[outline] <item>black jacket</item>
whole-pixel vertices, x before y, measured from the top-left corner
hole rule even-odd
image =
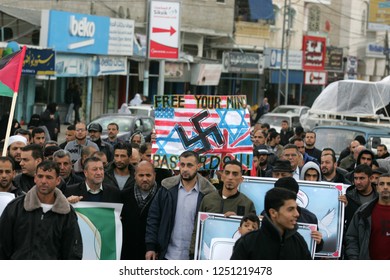
[[[273,224],[267,214],[265,215],[262,221],[261,228],[258,230],[250,232],[240,238],[235,244],[231,258],[231,260],[308,260],[312,259],[306,242],[304,239],[296,230],[288,231],[282,236],[278,230]]]
[[[103,187],[102,196],[99,202],[122,203],[119,189],[103,184]],[[85,182],[84,182],[77,184],[68,186],[65,191],[65,196],[68,197],[72,195],[77,196],[83,196],[83,199],[80,201],[93,201],[88,199],[89,194],[88,194]]]
[[[149,210],[151,203],[157,192],[154,195],[147,205],[140,209],[135,198],[134,190],[135,186],[126,189],[121,192],[122,199],[123,203],[123,207],[121,217],[123,233],[123,237],[121,257],[122,260],[145,260],[146,248],[145,242],[146,222]]]
[[[166,179],[162,181],[162,186],[157,193],[152,203],[148,214],[145,238],[146,248],[147,251],[154,251],[159,253],[159,259],[164,259],[168,246],[175,221],[176,210],[178,195],[178,189],[180,181],[180,174]],[[206,179],[199,174],[197,175],[200,192],[198,196],[196,213],[197,213],[202,199],[207,194],[215,190],[214,186]]]
[[[119,191],[119,186],[114,174],[115,165],[113,161],[112,163],[108,164],[107,168],[105,171],[104,179],[103,183],[106,185],[116,187]],[[128,188],[133,187],[135,183],[134,176],[135,169],[134,168],[130,163],[128,167],[128,168],[130,172],[130,175],[125,184],[123,190],[127,189]]]
[[[16,188],[20,188],[23,191],[27,193],[35,184],[34,179],[34,177],[26,175],[27,174],[19,174],[14,178],[13,183]]]
[[[27,260],[60,260],[81,259],[83,250],[80,230],[78,225],[76,213],[59,190],[55,190],[56,199],[51,210],[44,214],[34,186],[26,195],[19,196],[9,203],[5,209],[0,219],[0,259],[8,260],[12,259]]]

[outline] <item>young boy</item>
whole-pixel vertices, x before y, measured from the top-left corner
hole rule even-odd
[[[238,232],[239,232],[241,236],[243,236],[249,232],[253,231],[258,229],[260,225],[260,221],[258,216],[257,215],[253,213],[250,213],[246,215],[241,219],[240,225],[238,228]]]

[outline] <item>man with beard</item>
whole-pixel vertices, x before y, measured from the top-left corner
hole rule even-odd
[[[81,158],[81,151],[84,146],[91,146],[95,148],[97,150],[99,150],[99,148],[95,143],[90,140],[87,139],[87,128],[85,123],[79,122],[78,122],[75,127],[76,133],[75,138],[76,136],[76,139],[67,143],[65,147],[65,150],[69,152],[71,156],[71,160],[73,165],[77,160]]]
[[[18,135],[14,135],[9,138],[8,148],[7,151],[7,155],[14,161],[15,165],[15,170],[16,174],[20,174],[21,172],[20,161],[21,163],[21,154],[22,148],[26,146],[27,144],[27,139],[22,136]]]
[[[99,158],[95,157],[90,157],[85,160],[84,167],[85,181],[78,184],[72,185],[67,187],[65,191],[65,195],[70,203],[75,203],[81,201],[102,202],[121,203],[120,191],[116,188],[109,185],[103,184],[104,176],[104,171],[103,162]]]
[[[270,152],[269,151],[266,145],[259,145],[254,149],[254,153],[253,154],[255,158],[256,156],[258,160],[257,175],[259,177],[266,177],[266,172],[273,169],[272,168],[272,167],[268,162],[269,155],[273,154]]]
[[[353,259],[390,260],[390,173],[380,175],[377,187],[378,197],[360,207],[354,215],[346,234],[346,257],[349,259]]]
[[[88,128],[89,136],[92,141],[99,147],[99,150],[105,153],[107,157],[108,162],[111,162],[113,159],[113,147],[109,144],[101,139],[102,127],[99,123],[91,123]]]
[[[22,148],[20,165],[22,170],[22,173],[18,175],[14,178],[14,185],[18,188],[22,189],[25,192],[27,192],[35,185],[34,178],[36,171],[37,166],[43,161],[43,154],[42,147],[37,144],[31,144]]]
[[[75,129],[75,125],[69,125],[66,130],[65,135],[65,141],[58,146],[62,149],[64,149],[67,143],[76,139],[75,135],[76,133]]]
[[[376,159],[384,159],[390,156],[389,152],[388,151],[387,146],[384,144],[379,144],[376,149],[377,149],[377,152]]]
[[[14,186],[12,181],[14,176],[15,176],[14,163],[9,157],[0,157],[0,192],[7,192],[12,193],[16,196],[20,196],[21,195],[25,193],[21,190],[21,189]]]
[[[193,151],[184,151],[179,158],[179,175],[164,179],[162,185],[153,201],[148,214],[145,239],[147,251],[145,257],[148,260],[162,259],[183,260],[187,260],[191,257],[189,252],[196,214],[202,199],[205,195],[215,190],[214,186],[206,179],[197,173],[200,167],[199,155]]]
[[[316,133],[313,131],[307,131],[305,134],[305,152],[312,157],[314,157],[319,163],[321,160],[321,150],[320,150],[315,147],[316,139]]]
[[[203,212],[220,213],[228,217],[234,215],[244,216],[250,213],[256,213],[254,203],[246,196],[238,191],[238,187],[243,180],[242,173],[242,164],[236,160],[231,160],[225,164],[224,169],[221,175],[221,179],[223,183],[222,189],[217,192],[212,192],[204,197],[200,205],[199,211]]]
[[[134,184],[134,167],[130,164],[130,160],[132,155],[132,148],[130,144],[124,142],[120,142],[114,145],[114,158],[113,162],[106,167],[104,183],[108,185],[114,186],[121,191],[128,188],[132,187]]]
[[[147,215],[152,201],[158,189],[158,186],[155,180],[155,171],[153,165],[150,161],[141,161],[135,168],[135,186],[126,189],[120,194],[122,195],[123,207],[121,217],[123,232],[123,240],[121,256],[121,260],[144,260],[146,252],[145,237]]]
[[[119,142],[123,142],[124,141],[120,139],[116,136],[119,134],[119,128],[118,124],[113,122],[113,123],[108,124],[107,128],[108,136],[105,140],[104,138],[105,141],[113,146]]]
[[[342,183],[346,184],[350,184],[350,183],[337,169],[337,164],[335,156],[332,154],[326,154],[321,157],[321,166],[320,164],[322,175],[322,180],[328,182]]]
[[[347,188],[345,196],[346,196],[348,202],[345,208],[345,229],[347,230],[353,216],[359,207],[365,203],[377,198],[378,194],[372,186],[371,183],[372,170],[371,167],[365,164],[361,164],[355,168],[354,177],[354,184]]]

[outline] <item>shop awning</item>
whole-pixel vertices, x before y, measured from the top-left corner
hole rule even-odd
[[[41,24],[41,10],[29,9],[22,8],[9,6],[5,5],[0,5],[0,12],[2,12],[6,14],[11,16],[29,23],[32,25],[36,26],[40,26]]]

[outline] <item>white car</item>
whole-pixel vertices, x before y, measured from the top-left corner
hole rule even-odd
[[[271,128],[275,128],[277,132],[280,132],[281,128],[281,123],[283,120],[287,120],[290,128],[294,128],[301,125],[299,121],[301,117],[297,114],[276,113],[271,112],[266,114],[262,115],[258,121],[258,123],[267,123],[269,124]]]
[[[130,106],[129,104],[128,108],[132,114],[139,116],[149,116],[154,118],[154,110],[152,105],[150,104],[141,104],[143,105],[135,106]]]
[[[301,116],[306,113],[311,108],[307,106],[291,105],[282,105],[275,107],[271,112],[271,113],[288,114],[298,115]]]

